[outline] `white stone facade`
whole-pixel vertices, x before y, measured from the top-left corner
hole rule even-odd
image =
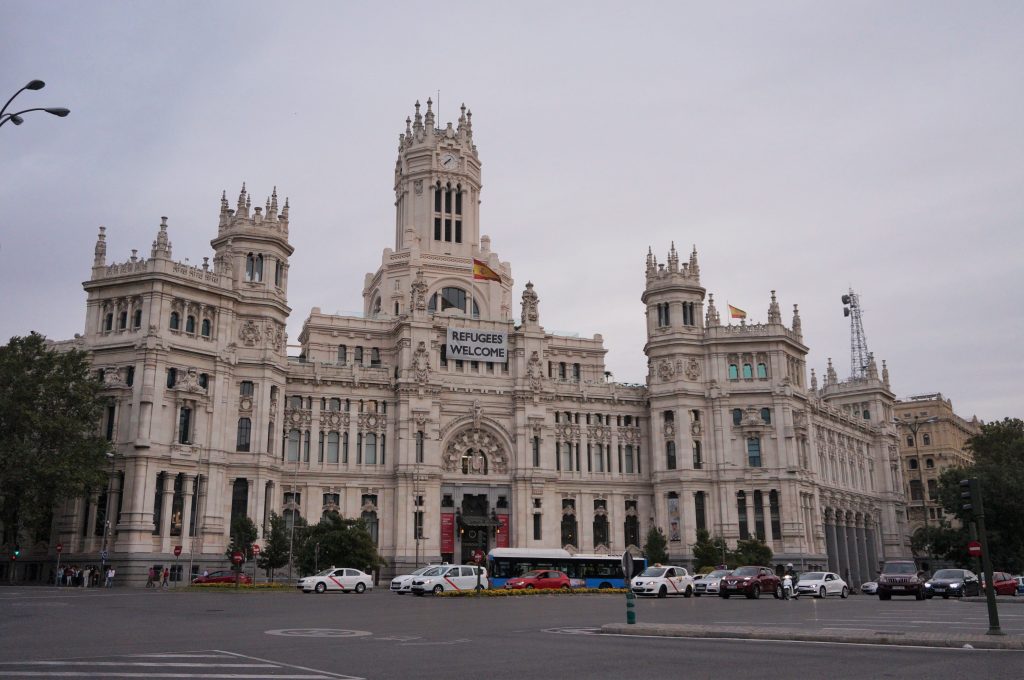
[[[648,253],[646,288],[638,292],[647,308],[649,373],[646,386],[617,384],[606,379],[603,339],[553,336],[541,324],[538,294],[529,282],[514,310],[512,270],[480,232],[481,165],[474,142],[471,112],[440,128],[429,105],[407,122],[395,168],[396,216],[393,248],[385,248],[379,268],[365,278],[363,317],[327,315],[314,307],[302,326],[300,357],[287,356],[288,203],[279,210],[276,191],[261,210],[243,187],[233,211],[223,197],[211,265],[191,266],[173,261],[165,218],[148,258],[107,265],[102,229],[89,281],[85,333],[68,343],[90,351],[109,388],[108,431],[116,446],[113,493],[65,503],[56,532],[67,553],[94,557],[104,544],[104,508],[116,517],[108,536],[111,559],[136,580],[150,563],[172,563],[175,544],[196,569],[222,564],[232,513],[246,513],[263,531],[269,513],[296,511],[314,522],[327,509],[370,520],[390,572],[427,559],[463,560],[473,551],[501,545],[619,551],[641,544],[652,524],[664,528],[673,559],[686,563],[699,525],[733,543],[743,535],[763,535],[781,563],[828,566],[858,583],[872,575],[880,558],[907,555],[903,488],[888,375],[842,384],[831,369],[822,388],[808,383],[799,314],[785,327],[773,291],[766,325],[724,325],[701,283],[696,251],[682,264],[673,246],[664,266]],[[509,358],[505,364],[448,360],[442,355],[447,327],[508,334]],[[485,264],[500,280],[474,279],[474,259]],[[417,506],[423,527],[416,541]]]

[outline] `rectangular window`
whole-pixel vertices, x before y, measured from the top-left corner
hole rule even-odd
[[[354,360],[356,364],[361,365],[363,364],[363,346],[356,346],[354,354]]]
[[[342,436],[342,462],[347,465],[349,461],[349,432],[344,432]]]
[[[555,452],[556,468],[559,472],[562,468],[561,461],[561,445],[558,441],[555,444]]]
[[[745,492],[741,491],[737,493],[737,511],[739,522],[739,530],[740,538],[744,540],[748,539],[750,537],[748,525],[746,501],[746,497]]]
[[[417,463],[424,463],[424,433],[421,431],[417,431],[415,438],[415,455]]]
[[[452,241],[452,220],[447,217],[444,221],[444,239],[447,243]]]
[[[761,443],[759,438],[755,437],[747,438],[747,447],[748,463],[750,467],[761,467]]]
[[[666,468],[669,470],[675,470],[677,465],[676,456],[676,448],[674,442],[670,441],[666,443]]]
[[[579,363],[573,363],[573,381],[579,382],[581,375],[581,368]]]
[[[311,435],[311,434],[308,430],[305,433],[303,444],[303,461],[307,463],[310,462]]]
[[[418,540],[423,538],[423,525],[424,513],[420,510],[416,510],[414,513],[414,539]]]
[[[301,434],[299,430],[293,429],[287,434],[287,462],[298,462],[301,442]]]
[[[439,241],[441,240],[441,217],[434,217],[434,240]],[[437,194],[437,195],[439,199],[439,194]]]
[[[693,468],[696,470],[702,469],[703,465],[701,441],[698,440],[693,442]]]
[[[782,538],[780,514],[779,501],[779,494],[777,490],[771,490],[769,494],[770,518],[772,531],[774,540],[778,541]]]
[[[542,515],[536,512],[533,516],[533,539],[537,541],[542,540]]]
[[[563,464],[563,470],[568,471],[573,471],[573,460],[572,443],[564,443],[563,448],[564,457]]]
[[[236,451],[242,452],[246,452],[250,451],[251,443],[251,420],[248,418],[240,418],[238,422],[236,445]]]
[[[113,441],[114,437],[116,407],[113,405],[108,405],[106,411],[106,428],[105,437],[107,441]]]
[[[624,459],[625,467],[623,471],[628,474],[632,474],[634,471],[634,447],[631,445],[625,445],[625,457]]]
[[[696,528],[698,531],[707,529],[706,524],[705,495],[704,491],[699,491],[694,494],[695,510],[695,520]]]
[[[455,215],[462,215],[462,192],[458,191],[455,195]]]
[[[535,436],[532,441],[532,449],[533,467],[540,467],[540,441],[539,437]]]
[[[760,540],[765,540],[765,525],[763,496],[762,491],[754,491],[754,508],[755,530],[755,537]]]
[[[462,243],[462,220],[455,220],[455,243]]]
[[[179,444],[191,444],[191,420],[192,410],[187,407],[182,407],[180,411],[179,422]]]
[[[253,396],[254,390],[254,383],[251,381],[242,381],[240,384],[240,396],[246,396],[250,397]]]

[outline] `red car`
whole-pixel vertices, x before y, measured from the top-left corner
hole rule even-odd
[[[237,572],[230,570],[220,570],[211,572],[206,575],[200,575],[192,580],[192,584],[221,583],[235,583]],[[246,573],[240,573],[238,580],[239,583],[245,585],[251,584],[251,579]]]
[[[586,586],[582,580],[570,579],[564,572],[553,570],[534,570],[517,577],[509,578],[505,585],[505,589],[561,589],[580,588]]]
[[[1017,581],[1013,576],[1005,572],[993,572],[993,579],[996,595],[1008,595],[1012,596],[1017,594]],[[983,576],[982,577],[982,591],[987,587]]]
[[[744,595],[749,599],[758,599],[762,593],[770,593],[777,599],[781,599],[782,595],[781,581],[771,568],[760,566],[742,566],[721,580],[719,596],[727,600],[732,595]]]

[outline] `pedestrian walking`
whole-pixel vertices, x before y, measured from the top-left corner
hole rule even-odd
[[[148,575],[147,579],[146,588],[155,588],[155,583],[156,575],[154,567],[150,566],[148,570]]]
[[[161,587],[166,590],[169,586],[169,568],[165,567],[162,572]]]
[[[105,588],[111,588],[116,572],[112,564],[108,569],[106,573]]]

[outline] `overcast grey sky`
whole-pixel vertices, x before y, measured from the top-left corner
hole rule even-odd
[[[888,362],[897,396],[942,391],[962,415],[992,420],[1024,412],[1021,289],[1024,282],[1024,2],[754,2],[750,3],[538,2],[69,2],[0,0],[0,99],[35,77],[47,81],[45,90],[20,94],[15,107],[67,106],[73,113],[64,120],[38,113],[0,129],[0,340],[35,330],[59,340],[84,329],[84,296],[98,225],[108,228],[108,261],[124,261],[134,247],[147,257],[162,215],[168,215],[174,258],[199,263],[211,253],[222,189],[234,200],[244,179],[259,205],[275,186],[291,199],[290,337],[293,342],[313,305],[327,312],[361,310],[361,283],[393,241],[393,172],[398,138],[415,100],[440,95],[439,121],[455,120],[460,102],[470,106],[484,174],[481,225],[501,259],[512,263],[517,298],[528,279],[536,284],[543,326],[558,333],[604,334],[608,367],[619,381],[644,382],[642,287],[648,245],[663,259],[672,240],[684,254],[697,245],[703,282],[723,311],[728,301],[762,322],[775,288],[788,325],[793,302],[800,305],[810,365],[820,373],[831,355],[842,378],[849,375],[849,328],[839,297],[851,286],[861,294],[869,349]]]

